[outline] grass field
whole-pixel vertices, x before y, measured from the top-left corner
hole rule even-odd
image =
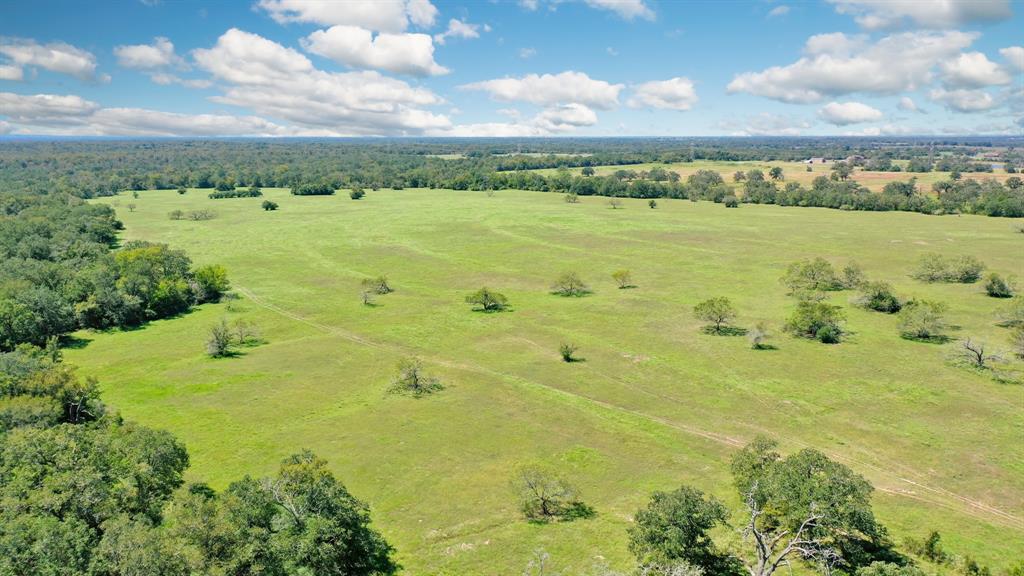
[[[631,165],[595,167],[595,174],[600,175],[609,175],[618,170],[646,171],[656,167],[679,173],[684,180],[689,176],[699,170],[712,170],[720,173],[727,183],[737,186],[733,181],[733,175],[736,171],[761,170],[767,178],[769,169],[777,166],[783,168],[785,180],[798,182],[808,188],[815,178],[822,175],[830,176],[832,163],[812,165],[812,171],[807,172],[807,165],[801,162],[711,161],[700,160],[687,163],[650,163]],[[922,191],[930,192],[933,183],[949,179],[949,172],[910,173],[906,172],[879,172],[867,171],[857,168],[851,178],[873,191],[881,191],[885,184],[895,181],[903,182],[915,177]],[[1002,181],[1013,175],[1000,171],[993,173],[963,173],[962,177],[980,180],[990,179]],[[554,173],[557,169],[540,169],[536,172],[544,174]],[[582,168],[570,168],[571,174],[579,174]],[[897,162],[905,167],[906,162]]]
[[[856,259],[871,278],[891,281],[902,295],[946,301],[956,337],[973,336],[1005,348],[1008,332],[991,320],[999,302],[986,296],[979,285],[923,285],[907,275],[923,253],[974,254],[996,271],[1024,276],[1024,237],[1005,219],[745,205],[732,211],[714,203],[664,200],[653,211],[636,199],[613,211],[598,197],[567,205],[560,195],[522,192],[376,191],[355,202],[342,192],[333,197],[299,197],[274,189],[264,191],[281,209],[264,213],[258,199],[208,200],[205,191],[152,191],[96,201],[116,204],[128,239],[148,239],[186,250],[198,264],[225,264],[241,300],[202,307],[184,317],[159,321],[134,331],[77,334],[84,340],[65,357],[101,380],[106,400],[130,419],[170,430],[186,443],[193,459],[189,477],[221,487],[245,474],[268,474],[284,456],[307,447],[325,458],[354,494],[366,501],[409,574],[519,574],[535,549],[546,549],[555,568],[579,575],[600,561],[624,569],[631,565],[624,531],[651,491],[691,483],[740,508],[728,475],[728,460],[737,447],[761,432],[779,439],[787,451],[813,445],[849,465],[876,485],[875,510],[897,541],[939,529],[948,552],[972,555],[996,569],[1024,556],[1024,390],[947,363],[950,347],[899,339],[894,317],[849,307],[850,292],[835,293],[833,301],[846,306],[851,337],[834,347],[777,334],[793,303],[778,280],[787,263],[821,255],[839,266]],[[509,482],[516,467],[532,461],[559,465],[597,512],[596,518],[541,526],[522,521]],[[729,296],[740,310],[740,327],[767,320],[774,329],[776,350],[754,352],[743,337],[705,336],[691,312],[694,303],[715,295]],[[223,317],[257,323],[268,343],[216,361],[203,355],[208,328]],[[385,393],[398,360],[417,355],[448,388],[420,400]],[[497,314],[473,313],[462,298],[484,284],[508,295],[514,310]],[[556,275],[575,269],[595,291],[588,297],[567,300],[547,293]],[[359,282],[385,273],[397,290],[369,308],[360,304]],[[211,221],[171,221],[167,212],[202,208],[218,213]],[[585,362],[563,364],[556,352],[561,342],[576,342]],[[609,275],[619,268],[631,269],[637,289],[618,290]],[[729,547],[740,542],[737,532],[722,529],[718,540]]]

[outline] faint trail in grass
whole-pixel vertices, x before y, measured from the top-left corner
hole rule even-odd
[[[920,477],[924,475],[905,466],[896,464],[905,471],[900,473],[843,454],[825,451],[833,459],[870,469],[881,475],[934,495],[930,498],[911,490],[875,486],[881,492],[924,502],[963,513],[984,520],[997,520],[1019,530],[1024,530],[1024,519],[998,508],[939,487],[930,486],[904,477],[907,473]],[[706,430],[584,395],[524,379],[518,376],[475,365],[471,365],[435,356],[421,356],[434,364],[454,369],[482,374],[536,388],[573,400],[584,401],[609,410],[638,417],[679,431],[734,448],[742,448],[746,441]],[[402,346],[376,342],[349,331],[311,320],[293,312],[266,301],[246,287],[236,286],[236,290],[254,303],[268,310],[331,335],[362,345],[399,354],[407,354],[408,350]],[[673,403],[682,403],[680,399],[640,388],[621,378],[602,374],[600,375],[638,393]],[[813,447],[795,438],[783,436],[786,441],[804,447]],[[947,501],[960,502],[962,506],[951,504]]]

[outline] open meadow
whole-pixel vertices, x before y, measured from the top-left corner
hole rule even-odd
[[[100,380],[105,401],[131,420],[170,431],[186,443],[192,460],[189,476],[220,488],[242,475],[265,476],[286,456],[307,447],[323,458],[353,493],[370,505],[374,519],[409,574],[519,574],[536,549],[546,549],[555,568],[577,575],[602,562],[623,570],[631,565],[625,529],[652,492],[691,483],[740,509],[727,466],[733,451],[760,433],[778,439],[786,452],[809,445],[844,463],[873,482],[875,511],[897,542],[939,530],[946,549],[1000,569],[1024,556],[1024,388],[950,363],[953,344],[931,344],[900,339],[895,317],[853,307],[853,291],[830,292],[830,300],[845,307],[849,337],[837,346],[789,337],[780,330],[795,303],[778,279],[791,262],[820,255],[839,267],[856,260],[870,279],[890,281],[900,295],[948,303],[952,338],[972,337],[1005,349],[1008,333],[993,320],[1002,301],[986,296],[980,284],[923,284],[908,275],[926,252],[979,257],[992,271],[1024,277],[1024,235],[1015,230],[1020,220],[747,205],[732,210],[711,202],[622,200],[622,209],[610,209],[606,198],[588,197],[568,205],[559,194],[507,191],[493,193],[414,189],[370,191],[356,202],[343,189],[335,196],[296,197],[269,187],[262,198],[207,199],[208,190],[156,190],[93,200],[114,205],[126,228],[121,238],[162,242],[186,251],[196,264],[224,264],[238,297],[131,330],[81,331],[65,359]],[[533,461],[559,467],[596,511],[594,518],[540,525],[524,521],[509,483],[517,467]],[[728,296],[738,308],[740,328],[767,321],[775,350],[753,350],[745,337],[706,335],[692,312],[695,303],[714,296]],[[231,358],[209,359],[204,348],[209,328],[223,318],[254,323],[266,341]],[[417,356],[446,389],[417,399],[387,393],[399,360]],[[512,310],[493,314],[474,312],[463,298],[484,285],[506,294]],[[567,270],[578,272],[594,292],[567,299],[548,293],[554,279]],[[360,281],[385,274],[395,290],[367,306],[360,299]],[[171,220],[171,210],[213,210],[211,221]],[[575,343],[584,362],[564,363],[557,354],[561,343]],[[636,288],[618,289],[610,274],[629,268]],[[741,538],[735,530],[719,528],[715,537],[728,546]],[[785,164],[786,178],[804,179],[803,165]],[[265,198],[280,203],[276,212],[260,209]]]

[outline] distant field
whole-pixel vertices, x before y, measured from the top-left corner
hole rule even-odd
[[[1004,348],[1008,332],[991,321],[999,302],[986,296],[979,285],[923,285],[907,275],[923,253],[973,254],[994,270],[1024,277],[1024,237],[1007,218],[951,217],[746,205],[733,210],[708,202],[660,200],[656,211],[636,199],[613,211],[598,197],[570,206],[558,194],[500,191],[494,194],[437,190],[372,191],[356,202],[342,192],[333,197],[291,197],[285,189],[264,190],[281,210],[264,213],[258,199],[207,200],[206,191],[150,191],[96,201],[115,204],[127,227],[123,238],[159,241],[187,251],[197,263],[224,263],[241,298],[132,331],[77,334],[86,341],[65,358],[101,380],[105,399],[130,419],[171,430],[188,445],[192,458],[191,476],[222,488],[234,478],[271,473],[284,456],[307,447],[324,457],[353,493],[366,501],[409,574],[519,574],[536,548],[546,549],[554,566],[568,574],[584,573],[602,559],[620,570],[631,566],[624,530],[652,490],[692,483],[740,507],[728,475],[728,459],[736,448],[760,432],[777,437],[787,451],[811,445],[848,464],[876,485],[875,509],[897,542],[938,529],[948,552],[972,555],[997,570],[1024,556],[1024,386],[1003,384],[946,362],[950,347],[901,340],[893,317],[849,307],[850,292],[835,293],[832,300],[847,307],[850,340],[834,347],[776,335],[774,351],[752,351],[744,338],[705,336],[690,311],[696,302],[715,295],[730,296],[741,312],[739,326],[767,320],[777,333],[794,304],[778,281],[787,263],[821,255],[839,266],[856,259],[871,278],[890,281],[902,295],[946,301],[956,337],[972,336]],[[542,526],[522,521],[508,483],[516,467],[535,460],[560,466],[598,513],[594,519]],[[255,321],[268,342],[231,359],[211,360],[203,354],[208,328],[222,318]],[[385,393],[399,359],[416,355],[448,386],[436,396],[414,399]],[[484,284],[507,294],[515,310],[491,316],[472,312],[462,298]],[[591,296],[567,300],[547,293],[554,277],[576,270],[595,290]],[[370,308],[359,303],[359,281],[385,273],[397,289]],[[210,221],[169,221],[167,212],[203,208],[217,212]],[[577,343],[586,362],[560,363],[556,350],[561,342]],[[632,270],[637,289],[617,290],[609,275],[620,267]],[[827,171],[804,174],[802,165],[783,164],[788,178],[803,180]],[[738,534],[725,529],[716,535],[726,546],[738,542]],[[675,165],[684,175],[711,163]]]
[[[771,167],[780,166],[783,170],[786,181],[796,181],[808,187],[816,176],[831,174],[832,163],[813,165],[811,173],[807,171],[808,165],[801,162],[765,162],[743,161],[737,162],[696,161],[687,163],[673,163],[669,164],[655,163],[615,166],[603,166],[594,168],[597,175],[609,175],[618,170],[628,170],[645,171],[657,167],[679,173],[684,180],[690,175],[700,170],[712,170],[720,173],[727,183],[733,184],[733,174],[737,171],[747,171],[753,169],[760,169],[767,175]],[[886,183],[894,181],[906,181],[914,177],[923,191],[930,192],[932,184],[949,178],[949,172],[910,173],[906,172],[870,172],[857,168],[851,178],[874,191],[881,191]],[[990,179],[1003,181],[1011,175],[1001,171],[993,173],[964,173],[962,177],[981,180]],[[556,169],[541,169],[536,171],[547,174],[554,173]],[[570,168],[570,173],[579,174],[582,168]]]

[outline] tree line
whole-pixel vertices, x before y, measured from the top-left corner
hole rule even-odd
[[[0,194],[0,351],[10,351],[23,342],[43,346],[51,339],[60,337],[81,328],[101,329],[139,325],[153,319],[169,317],[186,311],[195,305],[218,300],[229,287],[226,271],[219,265],[194,266],[185,253],[162,244],[131,240],[118,247],[116,234],[123,227],[110,207],[89,204],[75,197],[64,195],[17,196]]]

